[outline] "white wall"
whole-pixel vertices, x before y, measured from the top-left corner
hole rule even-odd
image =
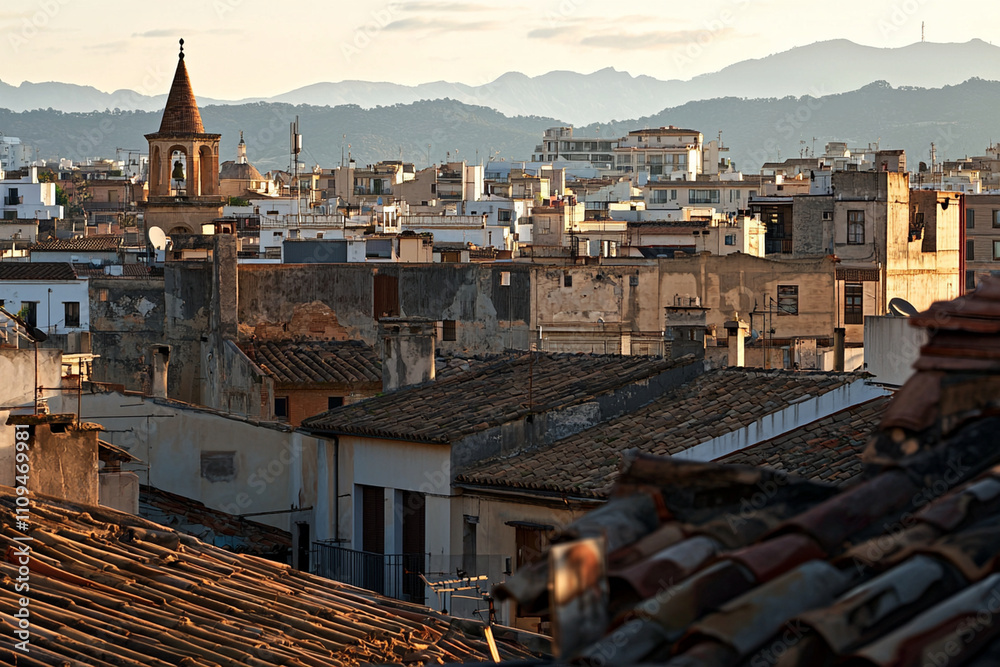
[[[88,280],[84,278],[75,281],[42,282],[38,281],[0,281],[0,299],[3,299],[7,310],[16,314],[21,309],[23,302],[37,302],[37,327],[46,333],[61,334],[80,331],[90,331]],[[76,327],[65,327],[65,302],[79,302],[80,324]]]
[[[713,461],[783,434],[852,406],[886,395],[890,392],[865,380],[858,380],[816,397],[811,397],[770,414],[743,428],[694,446],[674,455],[674,458],[697,461]]]
[[[864,345],[866,370],[874,375],[876,382],[901,387],[914,372],[912,366],[920,355],[920,347],[927,342],[927,330],[911,326],[908,318],[889,316],[869,316],[864,318]]]
[[[33,412],[34,400],[34,388],[36,384],[34,347],[25,347],[21,349],[0,348],[0,406],[26,406],[29,412]],[[0,485],[14,486],[14,426],[5,424],[12,410],[0,410]],[[39,349],[37,384],[46,387],[59,387],[61,382],[61,369],[62,351],[54,349]],[[40,393],[52,413],[65,412],[63,392],[46,390]],[[75,397],[69,411],[75,411]]]
[[[259,425],[251,421],[174,401],[111,392],[82,395],[82,419],[103,424],[107,430],[101,437],[125,449],[149,466],[135,468],[141,482],[166,491],[197,500],[212,508],[233,514],[288,511],[292,506],[309,507],[316,504],[317,443],[315,439],[293,431],[285,425]],[[212,481],[203,475],[201,455],[206,452],[234,452],[235,473],[231,480]],[[290,531],[297,520],[315,524],[312,511],[296,511],[253,517],[258,521]]]

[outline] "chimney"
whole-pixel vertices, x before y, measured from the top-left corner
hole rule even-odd
[[[834,357],[833,370],[839,372],[844,372],[845,368],[845,328],[839,327],[834,329]]]
[[[171,345],[156,345],[151,348],[150,354],[152,362],[150,396],[165,398],[168,396],[168,368],[171,349]]]
[[[739,319],[738,313],[733,312],[733,319],[725,322],[724,326],[727,332],[728,340],[728,367],[741,367],[745,366],[745,338],[749,332],[749,325],[745,322]]]
[[[437,337],[437,321],[422,319],[385,318],[379,321],[379,332],[382,343],[382,372],[383,392],[387,393],[408,386],[433,380],[435,376],[435,345]]]

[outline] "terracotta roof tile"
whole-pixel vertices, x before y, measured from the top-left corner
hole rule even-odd
[[[374,348],[359,341],[330,341],[280,342],[256,341],[244,347],[263,371],[279,383],[304,385],[315,384],[381,383],[381,363]]]
[[[40,262],[29,263],[15,262],[0,262],[0,280],[36,280],[43,281],[66,280],[77,280],[78,276],[72,265],[68,263]]]
[[[159,130],[159,134],[204,134],[205,132],[195,96],[192,89],[185,63],[183,53],[181,53],[165,106]]]
[[[564,659],[614,657],[613,664],[728,665],[850,665],[995,664],[1000,656],[1000,625],[990,618],[1000,594],[1000,415],[995,382],[1000,372],[983,350],[995,350],[1000,310],[978,300],[1000,301],[1000,280],[971,297],[937,305],[916,322],[935,329],[916,366],[918,372],[890,400],[878,399],[841,412],[729,458],[800,469],[831,484],[814,483],[780,471],[732,464],[696,463],[670,457],[630,456],[609,501],[551,537],[557,543],[595,535],[607,537],[610,607],[589,618],[576,614],[563,635],[577,641]],[[500,599],[514,598],[522,610],[550,609],[548,560],[544,557],[494,590]],[[864,479],[844,489],[842,481],[856,475],[855,453],[867,427],[885,412],[881,425],[869,433]],[[593,640],[594,623],[605,628],[602,639]],[[926,401],[927,386],[936,387],[933,400]]]
[[[740,429],[807,397],[821,395],[862,378],[857,374],[837,373],[728,369],[709,372],[664,395],[644,408],[583,431],[542,450],[520,453],[498,460],[484,462],[462,472],[456,479],[461,483],[552,491],[601,498],[606,497],[618,473],[622,452],[631,449],[654,455],[673,455],[699,444]]]
[[[95,235],[78,238],[41,241],[28,248],[32,251],[57,252],[82,252],[86,251],[99,252],[114,252],[123,246],[123,235],[108,234],[106,235]]]
[[[289,665],[433,664],[488,661],[489,651],[478,622],[454,619],[424,606],[400,601],[292,569],[286,565],[222,549],[150,521],[102,507],[80,505],[32,494],[29,533],[15,530],[16,492],[0,485],[0,545],[7,554],[0,561],[0,576],[9,583],[19,576],[20,547],[30,546],[30,591],[16,592],[11,584],[0,587],[0,626],[8,637],[14,638],[12,620],[21,596],[30,595],[30,653],[21,653],[7,640],[0,645],[0,664],[113,664],[127,667],[218,664]],[[497,627],[498,648],[505,661],[537,657],[515,641],[516,631]],[[464,631],[479,631],[478,638]]]
[[[870,434],[877,428],[889,403],[890,397],[882,397],[856,405],[800,428],[742,450],[720,460],[720,462],[747,465],[766,466],[808,479],[828,479],[840,486],[847,486],[858,481],[863,473],[862,453],[870,438]]]
[[[540,353],[527,352],[500,356],[470,365],[468,370],[450,370],[446,377],[333,410],[305,420],[302,426],[310,430],[425,442],[448,443],[474,432],[559,407],[583,403],[588,397],[599,395],[657,375],[669,369],[688,364],[691,359],[671,360],[655,357],[634,357]]]

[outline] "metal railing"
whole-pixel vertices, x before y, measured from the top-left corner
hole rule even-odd
[[[784,239],[765,239],[765,253],[768,254],[777,254],[776,253],[789,254],[793,252],[793,240],[789,238]]]
[[[314,542],[313,574],[375,592],[393,598],[423,604],[425,600],[425,585],[420,575],[427,570],[427,554],[381,554],[354,550],[323,542]]]

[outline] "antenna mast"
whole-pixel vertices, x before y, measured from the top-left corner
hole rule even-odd
[[[298,173],[298,156],[301,151],[302,141],[299,132],[299,118],[297,115],[295,120],[291,125],[291,149],[293,164],[294,164],[293,171],[297,194],[296,207],[296,218],[297,226],[301,229],[301,184]]]

